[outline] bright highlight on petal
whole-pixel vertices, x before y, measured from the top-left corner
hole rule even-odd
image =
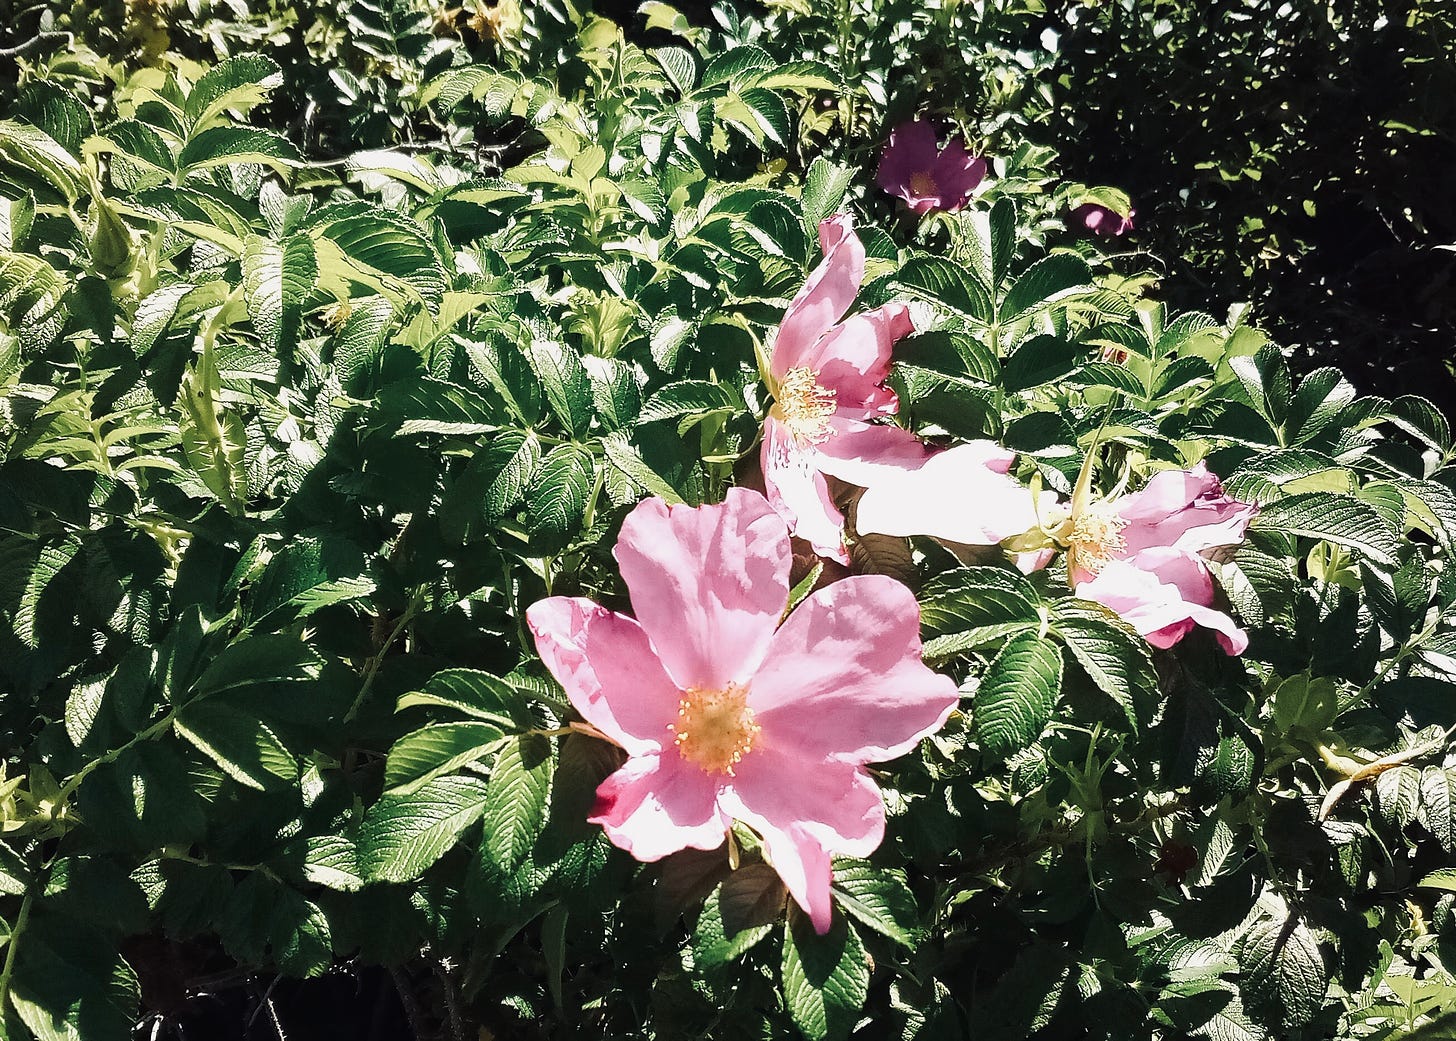
[[[908,588],[884,576],[853,576],[813,593],[775,630],[758,608],[787,602],[789,537],[762,496],[736,487],[722,504],[690,509],[647,499],[630,514],[617,547],[643,625],[586,601],[560,597],[540,601],[527,612],[542,660],[565,689],[574,708],[628,752],[627,762],[600,785],[590,820],[602,825],[611,842],[646,862],[686,848],[716,849],[734,819],[758,831],[773,866],[820,933],[828,931],[832,920],[831,857],[869,855],[883,838],[886,812],[879,788],[864,766],[905,753],[943,724],[960,700],[955,682],[928,669],[920,658],[919,608]],[[689,673],[729,678],[700,684],[680,679]]]

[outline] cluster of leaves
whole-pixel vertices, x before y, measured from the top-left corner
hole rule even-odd
[[[611,21],[541,4],[514,59],[474,64],[458,53],[399,105],[406,125],[451,128],[435,147],[355,150],[341,165],[310,164],[298,138],[258,126],[284,100],[285,70],[261,53],[137,70],[104,88],[53,57],[32,64],[0,129],[0,717],[7,750],[0,792],[0,1008],[6,1036],[95,1041],[126,1037],[155,964],[126,956],[140,937],[214,945],[243,971],[313,977],[341,962],[430,968],[450,1014],[524,1036],[1039,1038],[1385,1038],[1437,1024],[1456,987],[1452,877],[1456,652],[1456,446],[1443,416],[1419,397],[1364,398],[1329,368],[1294,382],[1280,352],[1236,313],[1171,315],[1073,248],[1047,248],[1048,156],[1019,150],[973,208],[914,237],[861,226],[872,262],[863,302],[911,301],[918,331],[896,348],[903,421],[935,442],[992,437],[1020,453],[1023,475],[1065,492],[1100,431],[1105,481],[1206,458],[1236,496],[1264,507],[1245,547],[1220,566],[1222,585],[1254,637],[1241,660],[1195,638],[1156,655],[1110,613],[1068,597],[1060,574],[1023,577],[995,553],[961,559],[929,540],[860,540],[856,568],[894,574],[918,592],[928,660],[962,681],[963,709],[945,730],[885,772],[891,832],[873,860],[835,865],[836,926],[817,937],[761,860],[692,851],[644,867],[584,820],[618,752],[578,731],[523,628],[523,609],[545,594],[577,593],[627,608],[609,550],[624,512],[646,494],[698,505],[752,474],[764,397],[756,360],[816,255],[817,222],[866,193],[873,166],[814,155],[847,70],[805,54],[804,39],[720,8],[711,31],[649,3],[647,48]],[[489,170],[456,144],[496,142]]]

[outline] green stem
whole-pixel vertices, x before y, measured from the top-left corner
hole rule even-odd
[[[159,735],[172,725],[181,708],[175,706],[145,730],[139,732],[122,745],[86,763],[67,782],[61,789],[56,803],[63,803],[76,791],[86,778],[100,766],[113,762],[130,749]]]
[[[389,635],[379,646],[375,654],[369,659],[360,690],[344,718],[343,723],[349,723],[354,719],[364,703],[377,677],[382,662],[388,651],[415,616],[419,601],[412,599]]]
[[[0,1028],[3,1028],[3,1023],[7,1010],[12,977],[16,962],[20,938],[27,925],[37,888],[43,888],[44,876],[27,887],[15,925],[8,938],[3,966],[0,970]]]

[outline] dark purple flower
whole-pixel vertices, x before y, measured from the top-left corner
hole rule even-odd
[[[1134,229],[1133,217],[1137,214],[1132,208],[1125,218],[1108,207],[1095,203],[1086,203],[1073,210],[1067,219],[1068,227],[1074,230],[1085,229],[1101,236],[1120,236],[1126,232]]]
[[[905,200],[913,212],[922,215],[934,209],[952,212],[964,206],[985,176],[987,168],[985,160],[970,155],[959,137],[952,137],[943,148],[939,148],[936,129],[931,123],[917,119],[900,125],[892,130],[883,152],[877,174],[877,182],[884,190]]]

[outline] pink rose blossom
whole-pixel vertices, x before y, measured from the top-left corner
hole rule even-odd
[[[1227,497],[1219,481],[1202,462],[1189,471],[1165,470],[1155,475],[1141,491],[1105,503],[1093,503],[1080,480],[1066,534],[1068,575],[1077,596],[1104,604],[1129,622],[1157,648],[1171,647],[1197,624],[1212,628],[1226,653],[1239,655],[1247,648],[1247,635],[1225,614],[1213,609],[1215,587],[1205,554],[1240,543],[1258,508]]]
[[[919,119],[899,125],[891,132],[877,171],[877,182],[884,190],[905,200],[914,213],[921,215],[936,209],[953,212],[965,206],[985,176],[987,168],[984,159],[971,156],[958,136],[951,137],[943,149],[938,147],[936,128],[930,123]]]
[[[1074,209],[1067,217],[1067,226],[1073,230],[1085,229],[1101,236],[1116,237],[1134,229],[1135,210],[1130,209],[1128,215],[1124,217],[1108,207],[1095,203],[1086,203]]]
[[[627,751],[626,763],[600,785],[590,820],[602,825],[611,841],[644,862],[687,848],[716,849],[735,819],[761,835],[767,857],[821,935],[831,925],[831,855],[868,856],[884,838],[885,809],[881,793],[864,765],[901,756],[942,725],[959,700],[955,682],[928,669],[920,658],[919,609],[909,589],[885,576],[853,576],[812,593],[779,625],[789,597],[790,544],[785,523],[759,493],[732,487],[722,505],[672,508],[656,497],[640,503],[626,519],[614,552],[637,617],[616,614],[584,598],[550,597],[526,611],[539,654],[586,722]]]
[[[885,387],[894,342],[914,330],[906,306],[894,303],[841,320],[857,294],[865,272],[865,252],[846,214],[822,221],[819,230],[824,259],[791,302],[775,337],[765,377],[775,401],[764,424],[761,462],[768,498],[795,535],[808,541],[819,554],[846,564],[850,561],[843,539],[843,517],[831,499],[826,474],[863,487],[887,473],[919,467],[929,454],[916,437],[900,427],[867,422],[898,411],[897,395]]]

